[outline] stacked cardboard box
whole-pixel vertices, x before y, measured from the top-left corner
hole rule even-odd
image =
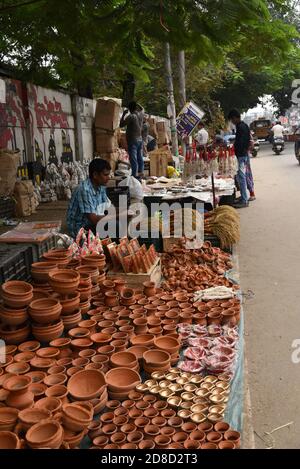
[[[150,176],[154,176],[158,177],[162,176],[167,177],[167,172],[168,162],[172,156],[169,150],[160,148],[149,153],[150,161]]]
[[[151,117],[148,119],[149,127],[149,134],[157,140],[158,136],[156,121],[157,120],[153,117]]]
[[[117,150],[118,148],[119,128],[121,108],[121,103],[117,100],[106,98],[102,98],[97,100],[95,116],[95,137],[96,153],[104,159],[110,162],[113,172],[115,169],[118,158]]]
[[[158,137],[157,140],[158,146],[162,146],[168,144],[170,140],[168,132],[168,127],[166,121],[160,121],[156,123],[157,133]]]
[[[18,167],[20,164],[20,155],[19,151],[13,151],[6,149],[1,149],[0,152],[0,196],[5,196],[3,197],[9,196],[13,193],[15,184],[17,179],[17,175]]]

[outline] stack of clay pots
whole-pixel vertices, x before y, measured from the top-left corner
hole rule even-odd
[[[33,298],[33,287],[28,283],[21,281],[8,281],[1,286],[1,295],[3,303],[0,307],[0,318],[1,322],[0,327],[0,338],[4,340],[6,344],[17,344],[27,339],[30,334],[30,326],[28,320],[28,306]]]
[[[48,298],[44,299],[37,299],[30,303],[28,312],[32,320],[32,331],[33,335],[38,341],[43,342],[48,342],[61,336],[63,332],[64,328],[63,324],[60,318],[62,308],[60,302],[53,298]]]

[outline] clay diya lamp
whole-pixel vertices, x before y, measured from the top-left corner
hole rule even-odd
[[[173,354],[177,354],[179,349],[180,345],[179,341],[172,337],[166,336],[162,336],[164,337],[158,337],[154,339],[154,346],[157,348],[167,352],[172,355]]]
[[[218,422],[214,425],[214,429],[215,431],[223,434],[228,431],[230,430],[230,425],[226,422],[221,421],[223,422]]]
[[[106,385],[104,375],[101,371],[95,370],[83,370],[70,377],[68,382],[67,387],[69,393],[74,400],[80,401],[84,401],[92,399],[97,398],[105,391]]]
[[[128,341],[129,336],[128,336],[127,332],[123,332],[119,331],[120,332],[115,332],[112,336],[112,340],[121,340]]]
[[[103,448],[107,445],[109,441],[109,437],[105,435],[100,435],[93,439],[93,445],[98,448]]]
[[[122,367],[135,368],[137,365],[137,361],[136,357],[133,353],[127,352],[117,352],[112,355],[110,359],[111,363],[113,367]]]
[[[30,371],[30,366],[28,363],[24,362],[16,362],[8,365],[5,369],[6,373],[9,373],[17,375],[21,375],[25,374]]]
[[[198,430],[205,432],[203,433],[208,433],[212,431],[213,431],[213,424],[212,424],[209,422],[203,422],[198,425]],[[215,430],[218,431],[220,430]]]
[[[139,443],[138,448],[144,450],[150,449],[154,449],[155,447],[155,442],[151,439],[144,439]]]
[[[163,435],[159,435],[154,438],[154,439],[156,446],[160,449],[164,449],[168,448],[171,443],[171,439],[169,436]]]
[[[164,401],[158,400],[160,401],[155,402],[153,405],[154,409],[158,410],[160,412],[168,407],[168,403]],[[181,422],[183,421],[180,418]],[[173,423],[173,420],[172,421]]]
[[[151,425],[146,425],[144,428],[144,433],[148,436],[152,438],[158,436],[160,432],[160,428],[154,425],[150,424]],[[169,442],[171,442],[171,440],[169,437]]]
[[[64,432],[62,426],[55,420],[44,420],[34,425],[27,431],[26,436],[26,442],[29,447],[33,449],[44,448],[58,449],[62,444]]]
[[[119,278],[115,278],[114,281],[115,286],[115,290],[120,294],[122,293],[125,288],[126,284],[126,281],[123,279]]]
[[[82,431],[88,427],[92,420],[93,416],[93,412],[85,408],[74,403],[70,404],[63,405],[62,409],[62,413],[61,420],[64,427],[65,428],[73,432],[78,432]]]
[[[13,280],[12,281],[8,281],[2,284],[1,289],[1,295],[5,304],[6,305],[12,308],[20,309],[26,306],[31,302],[33,295],[33,287],[29,283],[21,281]]]
[[[127,441],[130,443],[134,443],[132,444],[138,445],[143,439],[143,433],[141,431],[137,431],[137,430],[132,432],[127,435]]]
[[[133,346],[136,345],[140,345],[144,346],[149,347],[153,346],[154,342],[156,339],[154,335],[150,334],[142,334],[140,335],[131,337],[130,341]]]
[[[47,374],[43,371],[31,371],[27,373],[26,376],[28,376],[31,378],[31,382],[34,383],[42,383]]]
[[[81,350],[88,349],[93,346],[93,341],[89,338],[79,338],[71,340],[71,347],[74,351],[75,353],[77,352],[78,354]]]
[[[217,444],[223,439],[223,435],[219,432],[211,431],[213,432],[209,432],[206,434],[206,438],[207,442],[209,442]],[[226,439],[225,436],[224,438]]]
[[[109,357],[116,351],[115,347],[111,344],[112,345],[107,345],[99,347],[97,350],[98,354],[103,355],[107,355],[105,356]],[[107,362],[109,359],[108,357]]]
[[[189,434],[189,438],[194,441],[198,441],[200,443],[204,442],[206,437],[206,435],[203,431],[199,430],[194,430]]]
[[[201,443],[200,442],[195,440],[188,439],[184,441],[183,445],[185,449],[191,450],[195,450],[200,449],[201,445]]]
[[[66,383],[67,379],[67,375],[66,375],[62,373],[58,374],[54,374],[46,376],[44,380],[44,384],[49,387],[51,386],[58,385],[62,385]]]
[[[80,295],[79,293],[75,291],[76,292],[70,293],[66,296],[57,295],[57,299],[59,300],[62,307],[61,315],[67,315],[71,314],[78,309],[80,301]]]
[[[232,430],[227,430],[224,434],[224,439],[225,441],[229,441],[233,443],[237,449],[240,448],[240,433],[236,431]]]
[[[139,373],[132,369],[124,367],[118,367],[113,369],[112,369],[106,373],[105,378],[107,384],[110,391],[117,393],[120,392],[129,393],[130,390],[134,389],[136,385],[141,383],[141,379]]]
[[[186,422],[182,425],[182,429],[185,433],[189,433],[188,434],[193,432],[193,431],[197,430],[197,424],[196,424],[192,422]]]
[[[20,410],[24,409],[33,405],[34,397],[33,393],[29,391],[29,387],[31,383],[31,378],[28,376],[12,376],[4,382],[3,386],[4,390],[8,391],[10,393],[6,399],[6,403],[8,407],[12,407],[16,408]]]
[[[146,334],[148,329],[147,324],[147,319],[143,317],[139,318],[137,318],[133,320],[134,330],[135,330],[135,334]]]
[[[88,338],[90,337],[90,333],[89,329],[78,327],[76,328],[70,329],[68,332],[68,334],[71,339],[80,338]]]
[[[17,423],[19,410],[15,408],[9,407],[1,407],[0,410],[0,432],[7,431],[13,431]]]
[[[218,449],[218,445],[214,443],[210,442],[206,442],[208,443],[202,443],[201,445],[201,449],[208,450],[214,450]]]

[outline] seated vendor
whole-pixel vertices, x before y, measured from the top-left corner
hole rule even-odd
[[[91,229],[95,234],[97,223],[103,218],[105,210],[111,205],[111,203],[107,196],[105,187],[107,184],[109,179],[111,168],[110,164],[107,161],[97,158],[92,160],[89,166],[89,176],[85,181],[81,182],[74,192],[67,211],[67,222],[69,233],[73,238],[76,238],[78,232],[82,227],[87,230]]]

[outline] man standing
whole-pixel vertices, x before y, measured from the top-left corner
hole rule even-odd
[[[82,227],[87,230],[91,229],[95,234],[97,224],[104,216],[105,211],[111,204],[111,203],[107,196],[105,187],[108,182],[111,170],[110,164],[106,161],[97,157],[96,159],[92,160],[89,166],[89,176],[85,181],[81,182],[74,192],[67,211],[67,222],[69,233],[73,238],[76,238],[78,232]]]
[[[143,142],[142,135],[144,115],[144,111],[142,107],[138,105],[134,100],[128,106],[129,110],[124,110],[120,123],[120,127],[126,127],[126,137],[128,146],[128,150],[132,171],[132,175],[135,177],[139,177],[143,175],[144,168],[143,151]],[[129,115],[126,114],[130,111]]]
[[[204,126],[203,122],[200,122],[198,126],[198,131],[195,138],[197,142],[197,147],[201,148],[203,147],[205,148],[208,142],[209,136],[209,135]]]
[[[249,150],[251,137],[250,134],[250,130],[247,124],[242,121],[240,114],[237,110],[231,110],[227,118],[236,126],[236,136],[234,145],[235,151],[236,156],[238,160],[238,172],[237,176],[240,189],[241,197],[240,201],[235,204],[235,208],[242,208],[247,207],[249,203],[247,191],[247,180],[246,176],[247,170],[247,166],[250,160],[248,152]]]

